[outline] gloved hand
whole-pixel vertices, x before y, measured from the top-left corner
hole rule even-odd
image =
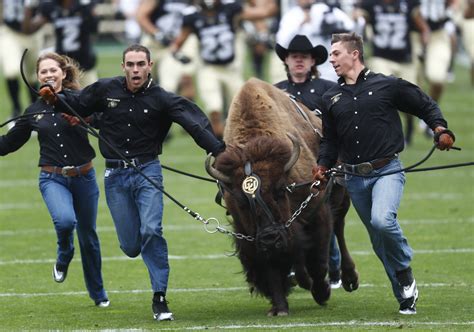
[[[64,113],[61,113],[62,117],[67,121],[68,121],[71,126],[75,126],[81,123],[78,117]]]
[[[174,58],[183,64],[187,64],[191,62],[191,58],[178,51],[179,52],[173,52],[173,54],[172,54]]]
[[[328,181],[328,177],[327,177],[326,173],[328,170],[328,168],[324,166],[320,165],[314,165],[312,169],[313,182],[314,181],[320,181],[320,183],[319,187],[322,189],[324,189]]]
[[[61,113],[62,117],[67,121],[68,121],[71,126],[75,126],[82,123],[78,117],[69,114],[63,113]],[[83,119],[88,123],[91,123],[92,119],[92,116],[89,116]]]
[[[49,84],[43,84],[39,89],[39,94],[45,102],[52,105],[56,103],[57,99],[56,95],[55,95],[53,87]]]
[[[172,40],[172,38],[166,34],[161,31],[157,31],[154,35],[154,39],[160,43],[162,45],[166,47],[169,46]]]
[[[455,141],[455,136],[453,132],[441,126],[434,128],[434,140],[436,145],[439,150],[447,150],[451,149]]]

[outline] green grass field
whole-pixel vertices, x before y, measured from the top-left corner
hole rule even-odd
[[[141,259],[129,259],[121,252],[102,190],[99,204],[98,227],[102,250],[104,282],[111,301],[110,308],[97,308],[86,294],[78,246],[65,283],[59,285],[52,280],[51,271],[56,255],[56,238],[52,223],[39,193],[37,181],[38,143],[33,137],[20,151],[0,159],[0,330],[145,330],[152,329],[175,330],[228,330],[232,331],[277,330],[307,331],[324,330],[474,330],[474,167],[468,167],[429,172],[408,174],[405,193],[399,213],[400,223],[415,253],[413,267],[420,291],[417,315],[412,317],[401,316],[381,264],[372,251],[366,231],[352,209],[347,218],[346,237],[360,274],[360,288],[352,294],[341,289],[335,290],[326,306],[318,306],[307,291],[296,288],[289,297],[290,313],[288,317],[267,318],[265,314],[269,306],[267,300],[249,295],[238,259],[232,256],[232,239],[227,235],[206,233],[201,223],[192,218],[169,200],[165,199],[164,231],[169,245],[171,271],[168,296],[176,321],[159,323],[152,320],[150,283],[147,271]],[[468,80],[468,69],[457,66],[455,83],[449,84],[440,106],[457,138],[456,144],[462,151],[436,152],[425,165],[429,166],[474,161],[474,91]],[[215,185],[164,170],[165,190],[205,218],[216,217],[228,229],[223,210],[214,203]],[[161,161],[165,165],[205,176],[204,165],[205,154],[178,128],[173,128],[174,138],[165,146]],[[419,130],[412,145],[401,155],[406,167],[425,157],[432,144]],[[120,53],[104,49],[101,53],[99,67],[101,76],[120,75]],[[11,112],[3,79],[0,75],[0,121],[6,120]],[[95,160],[99,184],[103,188],[104,159],[99,155]],[[8,130],[0,127],[0,135]],[[96,139],[90,139],[97,146]]]

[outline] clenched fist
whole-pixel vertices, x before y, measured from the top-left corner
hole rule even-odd
[[[42,85],[39,90],[39,94],[46,103],[51,104],[51,105],[56,103],[57,99],[56,94],[55,96],[54,90],[52,86],[48,84],[44,84],[46,85]]]
[[[67,121],[68,121],[71,126],[75,126],[81,123],[78,117],[64,113],[61,113],[62,117]]]
[[[435,135],[434,138],[436,145],[439,150],[447,150],[451,149],[455,141],[455,136],[453,132],[441,126],[434,128],[434,131]]]
[[[68,121],[71,126],[75,126],[81,124],[81,120],[76,116],[64,113],[61,113],[62,117],[67,121]],[[86,123],[90,124],[91,123],[93,118],[92,116],[88,116],[83,119]]]
[[[320,181],[320,188],[324,189],[323,188],[325,187],[328,180],[326,173],[328,170],[328,168],[324,166],[318,165],[314,165],[312,169],[313,181]]]

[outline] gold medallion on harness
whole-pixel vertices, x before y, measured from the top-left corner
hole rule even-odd
[[[256,177],[252,176],[247,176],[244,180],[242,184],[242,190],[247,194],[254,195],[259,186],[259,181]]]

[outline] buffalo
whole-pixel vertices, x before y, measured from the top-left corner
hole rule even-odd
[[[334,181],[323,190],[312,184],[312,166],[316,164],[321,136],[321,120],[311,111],[271,84],[252,78],[245,83],[233,99],[229,109],[224,135],[226,149],[214,159],[210,156],[206,159],[206,171],[217,180],[227,209],[232,218],[235,252],[241,263],[251,291],[264,296],[272,302],[267,316],[281,316],[289,314],[288,297],[293,281],[288,277],[293,270],[296,281],[300,287],[310,290],[313,298],[320,305],[325,304],[330,296],[331,289],[327,279],[330,237],[334,229],[341,253],[341,278],[344,289],[349,292],[358,288],[358,275],[344,239],[344,218],[350,206],[349,196],[343,187]]]

